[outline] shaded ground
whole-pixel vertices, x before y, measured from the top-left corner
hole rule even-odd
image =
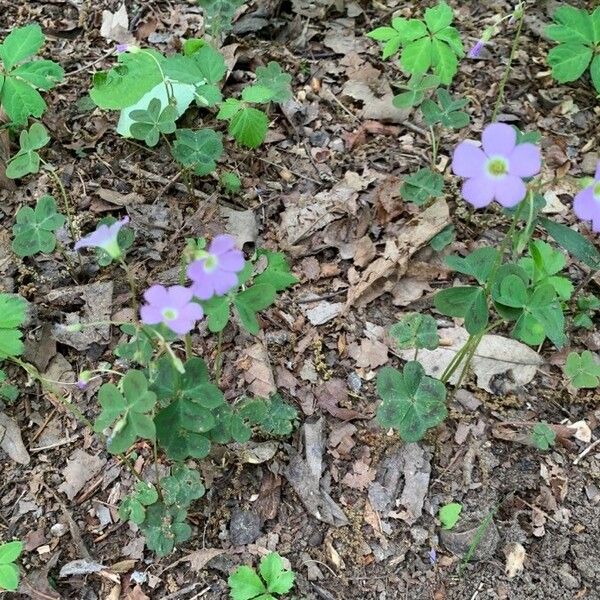
[[[6,411],[19,425],[32,462],[22,467],[0,454],[0,537],[25,539],[26,588],[32,598],[227,598],[227,575],[236,564],[254,561],[269,548],[288,558],[298,575],[297,598],[434,599],[600,598],[599,452],[576,458],[590,443],[571,439],[547,454],[494,435],[500,422],[586,420],[595,441],[600,417],[598,393],[567,393],[553,348],[542,349],[546,363],[530,385],[506,393],[511,383],[501,376],[493,381],[496,396],[477,388],[473,380],[452,405],[449,419],[417,447],[404,447],[372,422],[376,399],[372,384],[377,366],[401,364],[383,332],[407,310],[430,310],[432,291],[452,280],[439,255],[425,243],[409,261],[402,286],[341,316],[339,308],[361,273],[419,212],[398,197],[399,178],[429,163],[427,131],[417,118],[391,109],[391,86],[401,75],[362,34],[387,20],[400,6],[409,15],[417,3],[317,2],[250,3],[225,44],[232,59],[227,91],[233,93],[257,66],[277,59],[293,77],[294,101],[272,111],[273,123],[266,146],[249,153],[228,143],[223,166],[240,174],[244,193],[227,199],[211,178],[196,181],[195,198],[189,197],[164,146],[149,150],[114,135],[115,116],[91,109],[84,99],[93,71],[111,64],[111,44],[98,35],[103,9],[117,10],[117,3],[56,2],[2,3],[2,37],[13,25],[39,21],[49,38],[46,49],[69,76],[48,98],[49,110],[43,120],[53,140],[49,153],[76,207],[76,226],[86,233],[102,215],[130,215],[137,238],[130,260],[140,284],[176,281],[178,253],[187,237],[210,235],[236,226],[221,207],[242,211],[259,230],[247,243],[286,250],[301,284],[262,319],[264,334],[257,340],[230,326],[224,338],[225,363],[221,386],[228,398],[237,398],[252,385],[252,373],[271,372],[278,387],[297,407],[309,426],[283,442],[262,441],[273,451],[264,463],[238,448],[220,448],[201,466],[209,493],[193,507],[194,539],[160,562],[144,550],[140,535],[118,521],[115,506],[131,485],[130,477],[92,436],[33,385]],[[44,174],[20,181],[17,190],[0,191],[0,289],[22,293],[33,305],[27,357],[52,380],[73,381],[80,370],[111,359],[119,330],[96,331],[81,352],[53,338],[51,326],[82,310],[105,312],[117,321],[131,317],[128,286],[119,270],[87,267],[77,284],[90,287],[65,292],[74,283],[58,257],[17,260],[10,252],[10,229],[16,209],[54,188]],[[587,83],[555,87],[544,61],[549,44],[538,36],[549,9],[539,2],[528,19],[500,120],[542,132],[546,178],[556,177],[557,203],[569,207],[574,187],[567,177],[593,172],[599,135],[597,103]],[[181,39],[201,34],[201,13],[193,4],[176,1],[127,3],[133,33],[166,53],[179,47]],[[471,130],[478,133],[489,118],[512,39],[510,31],[496,38],[479,61],[465,61],[453,89],[470,99]],[[290,484],[290,463],[297,466],[306,444],[313,456],[322,441],[324,473],[321,483],[348,520],[338,527],[310,517]],[[440,539],[437,508],[448,501],[462,502],[464,519],[476,527],[493,511],[497,537],[488,528],[480,549],[488,555],[458,572],[460,561]],[[452,183],[447,183],[447,201],[458,238],[444,253],[462,251],[478,241],[496,245],[506,223],[500,214],[467,215]],[[454,3],[459,28],[468,42],[476,40],[494,12],[505,12],[508,2]],[[61,564],[89,555],[110,568],[108,574],[57,578]],[[506,578],[504,548],[517,541],[528,551],[522,575]],[[82,394],[66,389],[90,419],[97,414],[93,388]],[[249,545],[235,526],[241,510],[260,515],[260,529],[247,526]],[[216,341],[202,329],[193,341],[200,355],[214,358]],[[438,168],[445,170],[458,134],[443,138]],[[89,477],[78,486],[68,477],[67,458]],[[598,333],[574,340],[574,345],[599,350]],[[139,446],[139,469],[151,461],[151,448]],[[268,365],[252,362],[257,350],[267,350]],[[576,281],[584,274],[573,264],[570,272]],[[211,560],[205,549],[224,550]],[[569,222],[569,212],[559,212],[557,218]],[[327,311],[335,316],[316,326]]]

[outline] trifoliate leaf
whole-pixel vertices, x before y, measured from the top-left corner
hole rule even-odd
[[[207,175],[216,169],[216,162],[222,154],[223,150],[223,146],[220,134],[211,129],[202,129],[195,131],[188,129],[179,129],[176,133],[176,139],[173,145],[173,157],[184,166],[192,169],[197,175],[202,176]]]
[[[401,321],[393,325],[390,330],[390,337],[392,337],[400,349],[411,348],[434,350],[439,346],[439,337],[437,331],[437,324],[434,318],[429,315],[425,315],[418,313],[409,313],[403,317]]]
[[[429,168],[422,168],[414,174],[406,177],[400,191],[403,199],[414,203],[419,206],[424,204],[433,198],[441,196],[443,191],[443,177],[438,173]]]
[[[244,107],[234,114],[230,121],[228,131],[241,145],[251,148],[256,148],[264,141],[268,128],[269,121],[267,115],[263,112],[257,109],[250,107]]]
[[[49,253],[55,249],[56,243],[55,231],[64,225],[65,217],[57,212],[55,199],[50,196],[44,196],[38,200],[35,210],[28,207],[22,207],[17,214],[16,221],[13,231],[14,238],[12,244],[13,252],[22,257],[31,256],[40,252]]]
[[[18,329],[25,322],[27,305],[25,300],[19,296],[10,294],[0,293],[0,360],[8,357],[20,355],[25,349],[21,340],[22,334]]]
[[[565,364],[564,371],[568,378],[572,386],[579,389],[584,388],[592,389],[597,387],[600,383],[600,362],[591,351],[585,351],[580,354],[573,352],[569,353]]]
[[[442,528],[449,530],[453,528],[459,520],[461,512],[463,507],[460,503],[453,502],[440,507],[438,514],[438,518],[442,524]]]
[[[143,110],[134,110],[129,115],[133,123],[130,128],[131,135],[136,139],[143,140],[148,146],[153,147],[158,143],[161,134],[168,134],[173,133],[176,129],[176,120],[178,116],[176,108],[169,104],[163,109],[160,99],[153,98],[150,102],[147,109]]]
[[[541,450],[547,450],[554,445],[556,438],[556,433],[547,423],[543,422],[535,425],[532,430],[531,439],[532,444],[537,448]]]
[[[22,131],[20,135],[20,150],[9,162],[6,169],[6,176],[10,178],[19,178],[29,173],[38,173],[40,165],[40,157],[37,151],[46,145],[50,139],[44,126],[36,122],[31,125],[29,131]]]

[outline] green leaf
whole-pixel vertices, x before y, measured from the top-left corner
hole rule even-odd
[[[198,458],[203,458],[208,455],[210,448],[210,441],[205,434],[215,427],[215,418],[210,410],[206,409],[188,398],[179,398],[160,411],[155,418],[157,437],[161,447],[172,460],[184,460],[189,457]]]
[[[147,547],[159,556],[165,556],[173,551],[176,545],[182,543],[190,538],[192,533],[192,529],[185,521],[187,515],[187,511],[176,506],[167,506],[162,502],[158,502],[148,507],[146,518],[141,527],[145,537]]]
[[[176,129],[176,121],[178,117],[177,109],[173,105],[168,105],[163,109],[160,99],[155,98],[150,101],[147,109],[143,110],[135,110],[131,112],[129,116],[134,122],[130,127],[130,133],[136,139],[143,140],[148,146],[153,147],[158,143],[161,134],[168,134],[173,133]]]
[[[38,60],[32,62],[26,63],[16,68],[10,75],[24,80],[34,87],[43,90],[50,90],[59,82],[64,78],[64,70],[57,64],[49,60]]]
[[[459,519],[462,511],[462,504],[454,502],[440,507],[438,514],[438,518],[442,524],[442,528],[448,530],[452,529],[455,526]]]
[[[224,57],[219,51],[208,44],[206,44],[192,54],[192,58],[198,66],[206,84],[216,84],[221,81],[227,72],[227,68]]]
[[[428,36],[407,44],[404,48],[401,55],[401,64],[410,74],[421,74],[426,72],[430,67],[432,63],[432,41]]]
[[[240,324],[250,333],[257,336],[261,328],[255,313],[266,308],[275,302],[276,294],[276,290],[272,285],[263,283],[252,286],[243,291],[236,294],[233,301],[239,318]]]
[[[217,119],[224,120],[229,120],[233,118],[244,106],[242,102],[236,99],[232,98],[228,98],[221,106],[219,111],[217,115]]]
[[[23,80],[14,77],[6,76],[4,82],[2,89],[2,106],[11,120],[17,125],[26,125],[28,117],[32,116],[36,118],[41,117],[47,107],[43,98],[30,84]]]
[[[600,251],[588,240],[583,236],[567,226],[557,223],[544,217],[540,217],[539,222],[554,239],[558,244],[573,256],[594,270],[600,269]]]
[[[232,600],[252,600],[268,591],[255,570],[248,566],[244,565],[237,568],[228,578],[228,583]]]
[[[10,294],[0,293],[0,360],[10,357],[20,355],[25,350],[21,340],[22,334],[18,328],[25,322],[27,305],[25,300],[19,296]]]
[[[533,445],[540,450],[547,450],[554,445],[556,438],[556,433],[547,423],[543,422],[535,425],[532,430],[531,439]]]
[[[436,7],[425,9],[425,21],[429,30],[433,35],[447,27],[453,22],[453,12],[450,6],[446,2],[442,1]]]
[[[202,497],[205,492],[205,488],[201,480],[200,474],[195,470],[190,469],[184,464],[177,464],[172,467],[170,476],[164,477],[161,481],[161,486],[163,493],[164,503],[169,506],[174,505],[180,508],[187,508],[194,500]]]
[[[0,589],[10,591],[16,591],[19,585],[19,570],[17,566],[13,564],[0,564]]]
[[[263,432],[269,435],[284,436],[291,434],[298,416],[297,410],[292,406],[283,400],[280,395],[274,394],[268,399],[257,398],[243,403],[240,406],[239,414],[241,418],[246,419],[253,425],[258,425]]]
[[[425,315],[418,313],[409,313],[403,317],[401,321],[393,325],[390,330],[390,336],[394,339],[399,349],[412,348],[434,350],[439,346],[439,337],[437,331],[437,324],[434,318],[429,315]]]
[[[436,252],[440,252],[454,241],[456,237],[456,233],[455,229],[453,225],[448,225],[441,231],[437,234],[430,240],[429,244]]]
[[[115,348],[114,353],[117,357],[134,362],[144,367],[148,365],[153,355],[153,347],[151,341],[152,337],[151,328],[148,326],[143,326],[138,330],[133,324],[126,324],[121,326],[121,331],[126,334],[131,336],[128,341],[123,342]],[[144,334],[143,330],[147,331]]]
[[[295,577],[294,573],[290,570],[285,570],[283,560],[280,555],[275,552],[269,554],[264,556],[261,560],[259,569],[260,574],[267,585],[267,590],[271,593],[284,594],[290,591],[294,583]]]
[[[430,126],[440,123],[445,127],[457,129],[464,127],[468,124],[470,119],[468,114],[461,110],[469,102],[465,99],[454,100],[445,89],[441,88],[437,90],[438,104],[430,100],[424,101],[421,107],[426,124]]]
[[[0,46],[0,57],[6,70],[11,70],[15,65],[32,56],[41,48],[45,40],[42,30],[38,24],[30,24],[23,27],[13,29]]]
[[[268,284],[273,287],[278,292],[283,291],[296,284],[298,280],[291,272],[285,254],[264,249],[259,249],[257,253],[258,260],[262,257],[266,257],[267,263],[265,270],[254,278],[254,285]]]
[[[40,157],[37,151],[46,145],[50,140],[46,130],[41,124],[36,122],[31,125],[29,131],[22,131],[20,135],[20,150],[10,161],[6,169],[6,176],[13,179],[22,177],[29,173],[38,173],[40,164]]]
[[[147,482],[139,481],[135,485],[134,492],[123,499],[120,504],[118,509],[119,517],[124,521],[129,520],[138,525],[142,524],[146,516],[146,507],[151,505],[157,502],[159,498],[156,488]]]
[[[441,381],[426,376],[420,362],[407,362],[402,372],[390,367],[385,367],[380,370],[377,377],[377,391],[383,401],[377,411],[377,419],[382,426],[396,428],[402,439],[407,442],[416,442],[424,436],[427,430],[438,425],[445,419],[447,412],[445,404],[446,392],[445,386]]]
[[[401,109],[406,109],[417,106],[423,102],[426,92],[431,89],[435,89],[439,85],[440,81],[438,77],[434,75],[413,75],[406,86],[407,91],[400,94],[394,97],[393,102],[394,106]]]
[[[215,170],[216,166],[216,162],[222,154],[223,150],[222,140],[220,134],[211,129],[202,129],[195,131],[188,129],[179,129],[176,133],[176,139],[173,145],[173,157],[185,167],[193,168],[194,172],[199,176],[203,176],[208,174]]]
[[[34,210],[29,207],[23,207],[17,212],[16,223],[13,229],[14,238],[12,244],[13,251],[19,256],[24,257],[31,256],[39,252],[50,253],[55,249],[56,239],[54,232],[65,224],[66,218],[57,212],[55,199],[47,195],[39,199]]]
[[[432,41],[432,59],[433,71],[439,78],[442,84],[450,85],[458,70],[458,59],[453,48],[446,42],[436,37]]]
[[[0,545],[0,564],[6,564],[11,563],[17,560],[21,553],[23,549],[23,543],[20,541],[12,541],[14,542],[5,543]]]
[[[600,53],[593,58],[590,68],[590,72],[593,84],[597,92],[600,94]]]
[[[594,31],[593,18],[584,10],[569,6],[562,6],[557,9],[553,15],[554,24],[547,27],[545,31],[546,35],[555,41],[563,43],[581,43],[589,45],[593,43],[595,38]]]
[[[263,112],[257,109],[249,107],[244,107],[239,110],[230,120],[228,131],[235,139],[238,143],[249,148],[256,148],[264,141],[268,128],[269,121],[267,115]]]
[[[267,89],[270,93],[270,101],[282,103],[292,98],[291,84],[292,76],[284,71],[277,62],[272,61],[265,67],[258,67],[256,70],[256,86]]]
[[[460,34],[457,29],[451,26],[449,26],[439,31],[435,35],[435,39],[446,42],[457,57],[461,59],[464,55],[464,49]]]
[[[576,43],[565,43],[551,49],[548,55],[548,63],[552,68],[552,76],[560,83],[575,81],[584,73],[593,57],[593,51],[591,47]]]
[[[198,4],[203,8],[207,29],[214,38],[219,38],[222,33],[228,31],[232,28],[232,21],[236,11],[243,4],[245,0],[198,0]]]
[[[217,333],[223,330],[229,322],[230,312],[230,299],[226,296],[213,296],[210,300],[200,302],[206,316],[209,330],[214,333]]]
[[[442,290],[437,293],[434,298],[434,303],[437,309],[443,314],[454,317],[460,317],[464,318],[464,326],[471,335],[475,335],[484,331],[489,321],[489,313],[487,303],[487,298],[484,289],[480,287],[468,286],[459,286]]]
[[[90,92],[90,96],[97,106],[104,109],[123,109],[135,105],[148,92],[164,80],[160,65],[165,61],[164,57],[160,53],[150,50],[144,50],[136,53],[124,53],[119,55],[117,65],[108,71],[96,73],[93,78],[93,86]]]
[[[139,438],[154,440],[156,436],[156,432],[153,420],[148,414],[153,410],[156,403],[156,395],[148,389],[148,382],[143,372],[135,370],[130,370],[123,377],[121,381],[122,392],[112,383],[102,385],[98,394],[98,399],[103,411],[97,418],[94,427],[96,431],[100,432],[112,426],[112,431],[108,445],[108,450],[115,455],[124,452]]]
[[[423,168],[416,173],[405,178],[404,182],[401,187],[401,194],[404,199],[414,203],[419,206],[424,204],[432,198],[441,196],[443,192],[443,177],[438,173],[429,168]]]
[[[597,387],[600,383],[600,362],[596,356],[590,351],[585,351],[580,354],[573,352],[569,353],[565,364],[564,371],[569,380],[570,384],[577,389],[586,388],[592,389]]]
[[[496,248],[486,247],[475,250],[463,258],[455,255],[447,256],[445,259],[446,264],[455,271],[472,276],[481,284],[487,283],[493,269],[499,260],[499,254]]]
[[[220,175],[219,182],[228,193],[234,194],[240,191],[242,186],[242,182],[237,174],[232,172],[224,172]]]

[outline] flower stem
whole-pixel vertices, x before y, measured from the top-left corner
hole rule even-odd
[[[134,278],[129,267],[122,257],[118,260],[125,273],[132,296],[132,303],[134,308],[135,314],[134,318],[138,324],[139,322],[139,304],[137,298],[137,286]]]
[[[432,151],[432,161],[431,165],[434,169],[437,161],[439,143],[438,145],[438,140],[434,126],[430,126],[430,132]]]
[[[74,220],[72,207],[64,186],[60,178],[51,165],[44,160],[40,158],[40,160],[55,183],[58,188],[63,201],[64,209],[67,215],[67,219],[70,233],[73,241],[76,241],[77,237],[74,227],[73,218]]]
[[[509,78],[512,67],[512,64],[516,56],[518,49],[522,30],[524,22],[525,10],[524,5],[519,14],[518,19],[517,29],[506,68],[499,86],[498,95],[494,107],[491,120],[492,122],[496,121],[502,104],[504,100],[505,88]]]
[[[222,367],[222,350],[223,334],[223,330],[219,331],[217,347],[217,351],[215,361],[215,373],[216,385],[219,385],[221,375]]]

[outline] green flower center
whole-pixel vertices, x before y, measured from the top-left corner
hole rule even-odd
[[[508,172],[508,163],[505,158],[497,157],[489,160],[487,165],[487,169],[489,174],[494,177],[500,177],[506,175]]]
[[[178,314],[177,310],[170,308],[165,308],[162,312],[162,314],[165,320],[170,321],[171,321],[177,318]]]
[[[593,194],[598,201],[600,201],[600,182],[598,182],[593,188]]]
[[[207,272],[211,272],[215,270],[218,266],[218,260],[217,256],[210,254],[208,254],[204,261],[204,270]]]
[[[119,258],[122,254],[122,251],[120,247],[116,236],[106,241],[99,246],[114,260]]]

